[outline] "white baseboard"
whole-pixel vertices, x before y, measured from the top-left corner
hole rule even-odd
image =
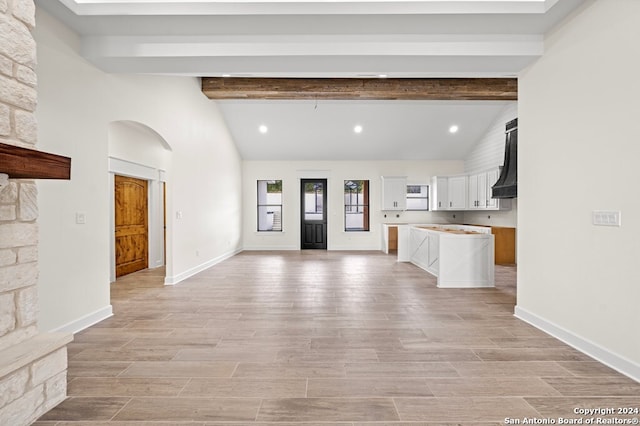
[[[243,251],[289,251],[300,250],[300,246],[254,246],[250,247],[244,247]]]
[[[174,285],[188,278],[213,266],[229,258],[234,256],[242,251],[242,249],[238,249],[224,254],[185,271],[176,275],[169,277],[170,276],[165,277],[164,285]]]
[[[368,245],[359,246],[349,245],[345,246],[335,245],[331,245],[326,251],[353,251],[374,252],[378,252],[382,253],[380,247],[372,247]]]
[[[516,306],[514,315],[518,318],[556,338],[600,362],[625,375],[636,381],[640,382],[640,365],[607,349],[580,336],[530,312],[523,308]]]
[[[77,333],[114,315],[113,314],[112,305],[109,305],[96,311],[66,324],[51,331],[52,332]]]

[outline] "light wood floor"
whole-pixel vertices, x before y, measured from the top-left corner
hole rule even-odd
[[[640,407],[640,385],[513,317],[515,298],[515,268],[498,267],[496,289],[437,289],[434,277],[410,264],[395,262],[394,257],[375,252],[294,251],[290,252],[244,252],[173,287],[164,287],[159,271],[145,271],[127,276],[111,286],[115,316],[78,334],[69,348],[68,399],[39,420],[36,425],[251,425],[316,424],[329,425],[400,425],[438,423],[503,423],[505,419],[577,417],[573,408]]]

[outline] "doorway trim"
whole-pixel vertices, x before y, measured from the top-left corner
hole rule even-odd
[[[148,181],[148,237],[149,268],[156,268],[165,265],[166,261],[165,256],[164,224],[163,210],[164,202],[162,186],[166,181],[166,171],[112,157],[108,157],[108,163],[110,194],[110,282],[114,282],[116,278],[115,243],[115,207],[114,203],[115,189],[115,174],[146,180]]]

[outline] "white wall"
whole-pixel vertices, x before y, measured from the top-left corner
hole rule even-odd
[[[483,171],[502,166],[504,162],[505,140],[505,124],[518,117],[518,110],[517,103],[513,102],[506,106],[502,112],[489,127],[482,138],[480,139],[465,160],[465,173],[474,173]],[[468,211],[464,213],[464,222],[472,224],[497,226],[512,227],[517,227],[517,198],[510,200],[511,208],[507,210],[486,212],[478,212]]]
[[[171,147],[162,136],[156,133],[150,128],[140,123],[129,121],[116,121],[108,124],[108,153],[109,157],[121,159],[156,169],[168,171],[170,169],[172,156],[171,151]]]
[[[590,0],[560,28],[546,37],[544,55],[519,77],[519,128],[518,291],[517,314],[640,380],[640,345],[638,340],[640,288],[637,263],[640,258],[640,199],[638,195],[638,143],[640,139],[640,87],[637,83],[640,67],[638,44],[640,37],[640,3],[636,0]],[[598,227],[591,224],[593,210],[622,211],[622,227]]]
[[[517,102],[513,102],[508,104],[498,116],[488,127],[484,135],[478,141],[465,160],[465,173],[474,173],[483,171],[503,165],[504,161],[505,139],[505,127],[506,123],[518,117],[518,111]]]
[[[462,213],[420,212],[381,212],[381,176],[408,176],[408,184],[430,184],[431,176],[461,173],[463,169],[463,161],[328,161],[320,162],[302,161],[298,162],[292,161],[275,162],[271,161],[243,161],[243,195],[244,215],[243,224],[244,234],[243,243],[244,249],[251,250],[271,249],[296,250],[300,248],[300,178],[328,178],[328,250],[379,250],[381,246],[381,224],[409,222],[416,223],[425,223],[460,222]],[[349,179],[370,180],[370,232],[344,232],[344,181]],[[283,232],[257,232],[257,180],[283,180],[283,211],[282,216]]]
[[[216,106],[201,93],[198,80],[193,78],[104,74],[78,55],[79,40],[77,36],[41,9],[38,9],[35,36],[38,46],[39,107],[38,112],[40,149],[72,157],[72,181],[39,182],[41,214],[40,222],[40,325],[43,330],[64,328],[72,330],[98,319],[110,311],[109,290],[110,192],[108,166],[109,124],[123,120],[141,123],[157,132],[172,148],[171,168],[168,172],[167,201],[168,219],[167,282],[175,282],[239,250],[241,246],[241,163],[238,153]],[[85,212],[86,225],[75,224],[75,212]],[[182,220],[175,219],[178,211],[182,213]]]

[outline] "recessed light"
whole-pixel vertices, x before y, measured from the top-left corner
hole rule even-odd
[[[265,125],[260,125],[259,128],[259,132],[263,134],[266,134],[268,131],[268,127]]]
[[[363,127],[360,125],[356,125],[354,128],[354,132],[357,133],[361,133],[363,131]]]
[[[450,125],[449,132],[453,134],[453,133],[457,133],[459,129],[460,128],[456,125],[452,125],[451,127]]]

